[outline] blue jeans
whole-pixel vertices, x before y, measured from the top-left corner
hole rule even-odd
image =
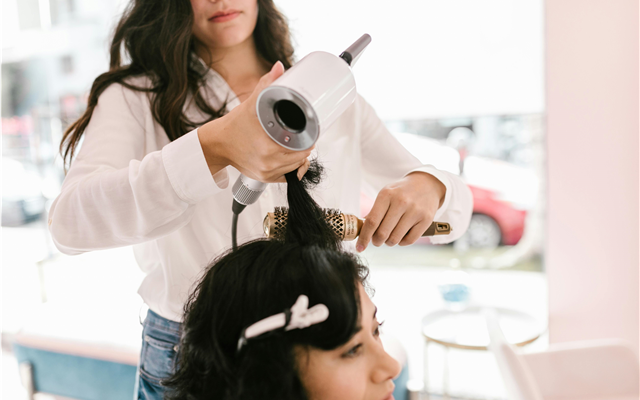
[[[134,400],[162,400],[167,389],[162,386],[161,381],[169,377],[173,372],[176,359],[182,324],[164,318],[149,310],[143,324],[142,343]]]

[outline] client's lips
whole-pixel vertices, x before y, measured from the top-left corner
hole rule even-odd
[[[229,9],[230,10],[221,11],[216,13],[208,19],[210,20],[208,21],[217,22],[223,22],[231,20],[237,17],[240,13],[240,11]]]
[[[393,391],[392,391],[382,400],[394,400]]]

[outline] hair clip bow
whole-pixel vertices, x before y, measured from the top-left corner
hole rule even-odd
[[[318,304],[308,309],[309,300],[306,295],[300,295],[290,310],[291,312],[290,322],[285,329],[287,331],[294,329],[304,329],[311,325],[325,321],[329,315],[329,309],[323,304]]]
[[[284,312],[270,316],[251,325],[243,330],[237,346],[238,351],[246,344],[248,339],[259,336],[265,333],[282,328],[286,331],[297,329],[303,329],[315,324],[325,321],[329,315],[329,309],[323,304],[317,304],[308,309],[309,300],[307,296],[302,293],[298,298],[292,307]]]

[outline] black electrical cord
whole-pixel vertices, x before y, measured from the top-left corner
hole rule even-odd
[[[232,246],[233,250],[237,250],[237,228],[238,218],[239,214],[243,211],[246,206],[238,202],[234,198],[232,208],[233,213],[232,220],[231,234],[232,236]]]
[[[232,217],[232,226],[231,230],[232,240],[232,246],[233,250],[237,250],[237,230],[238,214],[234,213]]]

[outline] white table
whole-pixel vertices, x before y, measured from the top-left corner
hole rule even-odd
[[[429,396],[428,351],[429,345],[433,343],[443,346],[445,352],[443,380],[443,397],[449,398],[449,387],[448,349],[453,348],[475,351],[487,351],[489,343],[489,336],[486,325],[481,306],[471,306],[461,311],[454,311],[443,309],[427,314],[422,321],[422,332],[425,342],[423,359],[424,367],[424,395]],[[530,315],[520,311],[503,308],[494,308],[497,312],[500,325],[507,340],[517,346],[524,346],[539,338],[546,328],[542,323]]]

